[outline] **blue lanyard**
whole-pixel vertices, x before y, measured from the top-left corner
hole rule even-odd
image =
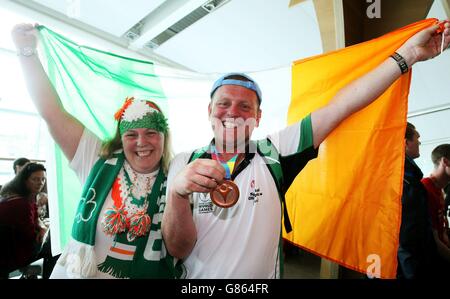
[[[226,174],[225,179],[230,180],[231,178],[231,174],[232,174],[235,167],[236,162],[238,155],[239,154],[237,154],[227,161],[223,161],[220,159],[216,149],[214,145],[212,145],[211,148],[212,149],[211,156],[213,159],[221,163],[221,164],[224,168],[226,172]]]

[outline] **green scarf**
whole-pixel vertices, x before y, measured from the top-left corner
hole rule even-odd
[[[130,242],[127,239],[125,232],[116,235],[107,258],[98,267],[94,251],[97,222],[105,200],[110,191],[114,181],[123,165],[125,159],[122,151],[115,153],[111,159],[99,159],[93,167],[88,177],[82,192],[82,197],[79,204],[72,230],[72,239],[64,251],[58,263],[66,268],[69,276],[84,278],[95,277],[97,269],[118,278],[173,278],[178,277],[182,274],[181,266],[174,267],[175,261],[166,251],[161,234],[161,220],[165,205],[166,178],[161,168],[158,174],[150,194],[147,198],[149,202],[147,212],[153,221],[149,233]],[[122,255],[116,252],[124,249],[135,253],[130,256]],[[113,248],[119,249],[113,252]]]

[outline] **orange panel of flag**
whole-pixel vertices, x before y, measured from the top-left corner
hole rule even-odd
[[[297,177],[286,195],[286,203],[294,231],[288,234],[283,230],[283,237],[305,249],[354,270],[385,278],[396,278],[398,238],[401,218],[401,198],[405,149],[404,139],[407,111],[407,101],[411,76],[410,72],[401,77],[392,85],[372,104],[343,121],[327,138],[320,146],[318,158],[310,162]],[[288,123],[291,124],[301,119],[309,113],[327,104],[339,90],[349,83],[373,69],[384,61],[412,35],[436,22],[436,19],[428,19],[407,26],[376,39],[319,56],[294,62],[292,69],[292,97],[288,115]]]

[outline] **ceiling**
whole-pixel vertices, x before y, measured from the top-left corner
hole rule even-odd
[[[325,52],[373,38],[426,17],[434,0],[379,0],[375,1],[361,0],[167,0],[107,0],[11,0],[11,2],[46,15],[143,55],[156,62],[201,73],[222,73],[230,71],[253,72],[289,66],[293,61]],[[375,6],[370,2],[378,2],[381,18],[368,18],[368,11]],[[448,10],[450,0],[436,0],[445,4]]]
[[[251,72],[286,66],[298,59],[322,53],[322,43],[313,1],[307,1],[294,5],[288,0],[229,0],[135,0],[129,1],[109,0],[105,6],[105,0],[74,0],[70,1],[52,0],[18,1],[14,2],[53,17],[153,58],[159,58],[171,64],[197,72],[208,73],[219,73],[233,70]],[[169,33],[172,37],[157,47],[148,46],[149,42],[163,32]],[[195,22],[183,30],[179,29],[194,21]]]
[[[127,51],[132,51],[160,64],[205,74],[239,71],[252,73],[260,71],[286,69],[295,60],[320,54],[367,40],[427,17],[450,18],[450,0],[264,0],[95,0],[0,0],[1,5],[13,4],[19,8],[44,15],[59,22],[62,27],[51,27],[57,31],[67,24],[71,31],[87,32],[91,35]],[[450,108],[450,86],[446,83],[449,79],[450,51],[432,61],[415,66],[409,100],[409,119],[421,128],[422,146],[427,153],[437,143],[449,140],[448,123]],[[368,18],[368,12],[375,2],[380,4],[381,18]],[[273,78],[267,80],[267,84],[276,84]],[[423,164],[428,163],[428,154],[424,158]]]
[[[121,36],[149,13],[153,11],[166,1],[162,0],[154,0],[150,1],[142,0],[123,1],[117,0],[108,0],[108,5],[105,5],[105,1],[99,0],[80,1],[42,0],[34,0],[35,4],[40,4],[48,9],[53,10],[74,19],[104,31],[118,37]]]

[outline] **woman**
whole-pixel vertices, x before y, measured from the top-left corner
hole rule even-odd
[[[175,277],[172,258],[167,254],[160,230],[162,214],[165,205],[164,200],[167,167],[171,156],[169,146],[169,131],[166,119],[157,105],[150,101],[127,99],[115,116],[118,123],[115,137],[102,146],[101,141],[84,127],[79,121],[65,111],[58,96],[45,73],[36,53],[36,29],[31,24],[20,24],[13,29],[12,34],[17,49],[29,92],[40,114],[47,124],[54,140],[58,143],[84,187],[72,230],[72,237],[54,268],[51,278],[171,278]]]
[[[42,243],[42,239],[46,231],[45,226],[41,225],[38,218],[36,202],[36,196],[42,189],[46,180],[46,170],[43,165],[34,163],[29,163],[16,175],[14,179],[5,185],[0,192],[0,225],[9,227],[12,231],[13,239],[10,244],[2,244],[2,246],[9,246],[13,255],[9,260],[10,264],[9,270],[13,270],[28,265],[36,258]]]

